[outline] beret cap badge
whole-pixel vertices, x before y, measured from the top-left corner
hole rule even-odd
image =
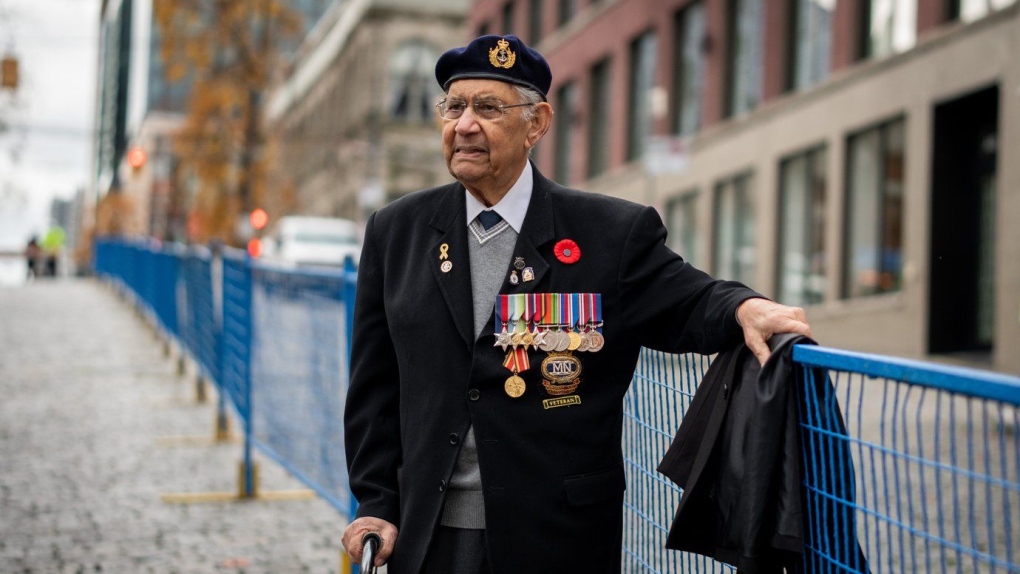
[[[497,45],[489,50],[489,60],[492,65],[499,68],[508,69],[512,67],[516,60],[516,54],[509,49],[509,42],[505,39],[501,38],[497,41]]]
[[[534,90],[540,93],[544,102],[547,96],[551,83],[551,72],[548,63],[542,55],[526,45],[515,35],[485,35],[474,39],[467,46],[451,48],[438,59],[435,69],[435,78],[444,91],[448,91],[453,82],[462,79],[477,79],[502,81]]]

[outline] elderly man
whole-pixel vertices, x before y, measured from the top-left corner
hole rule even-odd
[[[714,353],[743,339],[763,362],[768,355],[767,338],[777,332],[810,333],[802,310],[770,302],[741,284],[716,280],[691,266],[664,245],[666,231],[655,210],[618,199],[564,188],[545,178],[528,160],[530,151],[548,131],[553,111],[546,99],[552,76],[545,59],[514,36],[484,36],[440,56],[435,76],[447,95],[439,104],[445,158],[456,183],[408,195],[375,213],[368,221],[359,274],[350,384],[345,414],[346,448],[352,490],[361,506],[343,535],[343,544],[353,559],[361,560],[363,535],[375,531],[384,541],[376,564],[388,561],[390,573],[617,572],[620,565],[624,471],[621,448],[622,402],[642,347],[678,352]]]

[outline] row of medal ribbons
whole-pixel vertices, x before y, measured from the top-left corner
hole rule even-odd
[[[570,351],[597,352],[604,347],[601,293],[525,293],[521,294],[501,294],[496,296],[495,307],[495,346],[516,348],[529,346],[548,352],[566,352]]]

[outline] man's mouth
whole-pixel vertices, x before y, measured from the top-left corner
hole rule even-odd
[[[466,154],[476,154],[485,153],[488,151],[483,147],[479,146],[465,145],[455,146],[455,153]]]

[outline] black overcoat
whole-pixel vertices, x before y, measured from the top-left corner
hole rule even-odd
[[[508,262],[501,292],[602,293],[605,346],[599,353],[575,353],[583,361],[578,405],[546,409],[538,366],[546,353],[530,351],[531,369],[521,374],[528,386],[522,398],[512,398],[504,392],[504,350],[494,346],[493,318],[475,341],[464,188],[458,183],[410,194],[375,213],[368,221],[359,270],[350,384],[345,411],[346,452],[352,490],[360,504],[357,515],[385,518],[400,529],[390,564],[391,574],[418,573],[427,551],[463,437],[473,423],[484,490],[487,544],[494,574],[529,572],[617,572],[620,564],[624,469],[621,447],[622,399],[630,383],[641,346],[673,352],[715,352],[743,339],[734,312],[740,302],[757,294],[740,284],[714,280],[665,247],[665,229],[656,210],[618,199],[567,189],[546,179],[535,168],[532,198],[513,254],[535,270],[535,280],[513,286],[509,281],[513,258]],[[577,263],[565,264],[554,255],[554,245],[563,238],[575,241],[582,252]],[[447,273],[440,269],[444,260],[453,264]],[[439,259],[445,243],[447,259]]]

